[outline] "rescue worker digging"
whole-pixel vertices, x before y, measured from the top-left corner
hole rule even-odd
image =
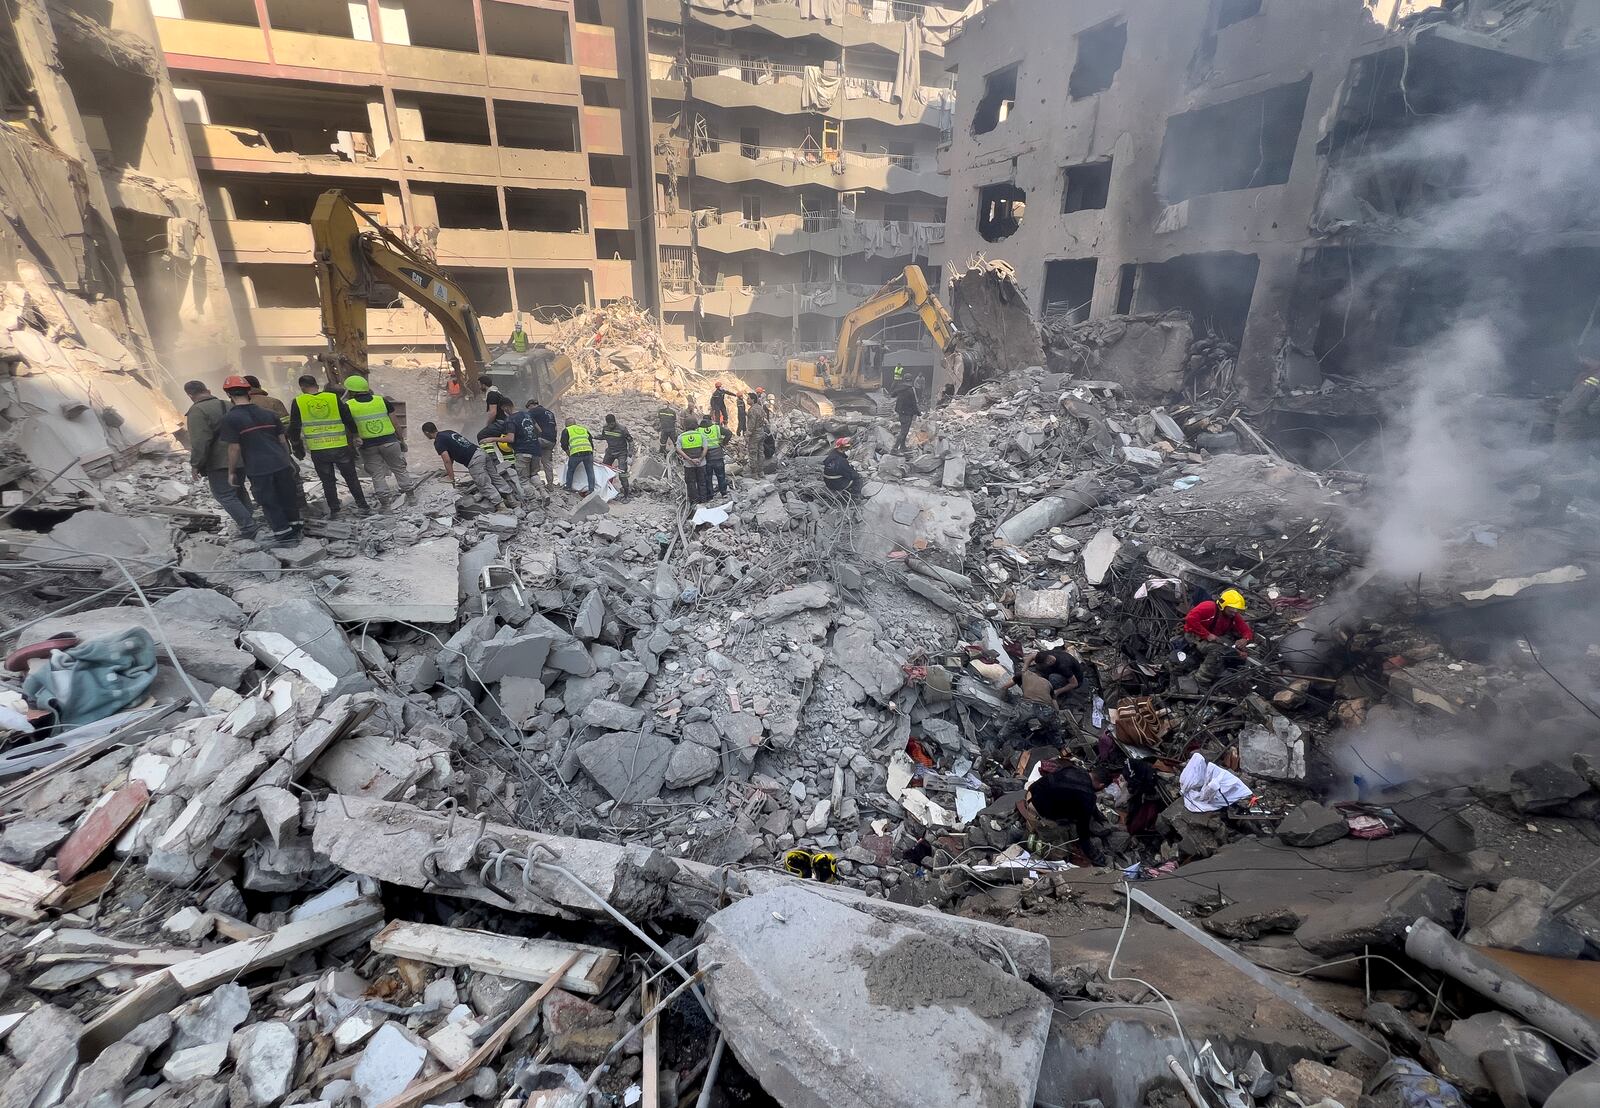
[[[337,517],[341,506],[337,490],[336,474],[343,478],[360,514],[365,515],[370,512],[356,469],[356,443],[360,438],[358,426],[345,401],[330,388],[324,388],[315,376],[303,375],[297,380],[301,393],[294,398],[287,429],[288,441],[296,457],[302,460],[309,454],[322,486],[330,517]]]
[[[521,502],[528,497],[514,464],[513,431],[505,417],[509,415],[510,407],[502,405],[497,411],[498,418],[493,418],[476,435],[479,446],[489,457],[491,468],[511,486],[515,502]]]
[[[1254,638],[1254,631],[1241,615],[1247,605],[1241,592],[1231,588],[1223,591],[1216,601],[1206,600],[1197,604],[1187,613],[1184,623],[1184,637],[1202,660],[1194,678],[1202,688],[1209,685],[1220,676],[1231,655],[1245,659],[1247,646]]]
[[[614,414],[607,414],[600,436],[605,442],[604,464],[613,468],[617,471],[621,488],[621,496],[626,499],[629,495],[629,462],[633,448],[633,440],[630,432],[620,425]]]
[[[429,439],[442,461],[446,478],[455,483],[455,464],[464,466],[483,499],[492,507],[511,508],[514,491],[493,460],[473,442],[457,432],[448,429],[440,430],[432,421],[422,424],[422,432]]]
[[[574,478],[581,464],[585,473],[587,482],[584,493],[598,492],[593,455],[593,438],[587,428],[579,423],[571,422],[561,432],[560,444],[567,454],[568,458],[563,484],[563,488],[574,489]]]
[[[343,384],[347,392],[345,404],[355,421],[360,438],[360,456],[364,470],[372,481],[374,497],[382,498],[385,493],[385,481],[392,481],[396,498],[405,491],[405,480],[407,476],[406,448],[402,431],[395,422],[399,406],[391,397],[375,395],[366,379],[358,374],[345,377]]]

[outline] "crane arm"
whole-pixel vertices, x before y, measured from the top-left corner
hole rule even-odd
[[[351,373],[366,373],[368,362],[366,319],[368,300],[376,283],[386,285],[424,309],[441,325],[452,348],[460,359],[470,388],[486,359],[486,346],[476,314],[462,290],[441,270],[354,205],[341,191],[331,190],[319,196],[311,221],[320,288],[323,332],[330,346],[329,376],[335,383]]]
[[[949,314],[932,290],[920,265],[909,265],[898,279],[885,286],[851,311],[843,320],[837,345],[836,364],[842,366],[850,364],[849,358],[860,330],[871,323],[910,307],[919,315],[941,352],[949,351],[955,340],[955,327]]]

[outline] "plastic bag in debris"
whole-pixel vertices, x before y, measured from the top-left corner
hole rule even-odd
[[[1456,1087],[1429,1072],[1416,1062],[1403,1058],[1393,1058],[1377,1071],[1369,1087],[1369,1095],[1374,1095],[1387,1089],[1398,1090],[1398,1102],[1402,1108],[1465,1108],[1464,1099]]]
[[[600,487],[600,495],[604,501],[609,502],[620,495],[620,484],[617,471],[596,460],[593,464],[596,482]],[[586,493],[590,491],[588,478],[581,464],[573,474],[573,489]]]
[[[1180,788],[1185,806],[1189,810],[1195,812],[1217,811],[1251,796],[1253,791],[1236,775],[1207,761],[1201,754],[1195,752],[1185,766],[1180,777]]]
[[[53,651],[44,665],[33,670],[24,681],[23,693],[32,704],[53,712],[57,727],[76,726],[101,720],[141,700],[156,678],[156,653],[154,640],[144,628],[131,628],[123,632],[87,642],[65,651]]]

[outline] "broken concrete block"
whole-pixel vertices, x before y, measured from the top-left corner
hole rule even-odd
[[[116,1090],[119,1097],[123,1088],[141,1073],[152,1051],[147,1047],[124,1041],[115,1043],[105,1049],[87,1066],[80,1070],[72,1088],[72,1102],[86,1105],[100,1094]]]
[[[1275,729],[1259,726],[1245,729],[1238,735],[1239,767],[1243,773],[1280,780],[1303,780],[1306,772],[1305,745],[1302,729],[1284,716],[1274,714]]]
[[[1321,1101],[1330,1100],[1347,1108],[1355,1108],[1362,1095],[1363,1084],[1360,1078],[1332,1068],[1310,1059],[1302,1059],[1292,1064],[1289,1071],[1294,1090],[1306,1104],[1315,1104]]]
[[[276,1021],[267,1021],[246,1027],[234,1037],[230,1049],[236,1061],[236,1076],[253,1108],[262,1108],[279,1103],[291,1090],[299,1053],[297,1036],[289,1024]]]
[[[595,492],[585,495],[580,501],[567,511],[567,518],[574,520],[597,517],[607,515],[609,510],[608,500],[599,492]]]
[[[221,729],[242,739],[252,739],[270,727],[274,721],[275,715],[272,705],[258,697],[249,697],[242,700],[238,706],[228,713],[221,725]]]
[[[351,647],[343,630],[322,604],[291,597],[256,613],[249,621],[247,631],[276,633],[288,639],[338,679],[364,676],[364,669],[358,656]]]
[[[538,714],[540,702],[545,699],[546,689],[541,681],[529,677],[509,676],[499,680],[497,698],[509,721],[518,728],[525,729],[530,726],[530,721]]]
[[[830,661],[859,685],[866,694],[881,704],[887,703],[905,682],[905,675],[897,661],[878,649],[870,632],[862,627],[845,627],[836,631],[830,653]]]
[[[220,1043],[225,1047],[234,1031],[250,1016],[250,1003],[248,989],[236,984],[225,984],[217,987],[209,996],[176,1018],[176,1033],[173,1042],[173,1050],[183,1050],[191,1047]]]
[[[1091,584],[1098,586],[1104,583],[1116,558],[1122,547],[1122,543],[1110,528],[1103,528],[1083,547],[1082,556],[1086,580]]]
[[[1013,618],[1018,622],[1046,626],[1063,626],[1071,621],[1072,610],[1078,599],[1076,586],[1069,584],[1061,588],[1041,590],[1017,588],[1013,608]]]
[[[1287,845],[1303,848],[1322,846],[1344,837],[1348,834],[1348,827],[1342,814],[1313,801],[1306,801],[1290,811],[1279,824],[1277,831],[1279,839]]]
[[[245,626],[246,616],[243,610],[235,601],[212,589],[183,588],[175,590],[155,601],[152,606],[163,622],[171,618],[235,629]]]
[[[858,534],[859,552],[867,558],[881,558],[893,550],[916,550],[929,549],[965,553],[976,514],[971,500],[967,495],[950,490],[898,484],[883,484],[860,506],[861,526]]]
[[[1475,901],[1469,916],[1470,927],[1462,941],[1472,944],[1563,958],[1577,958],[1587,944],[1583,933],[1564,917],[1549,914],[1551,891],[1540,883],[1526,879],[1509,879],[1486,898],[1481,910]]]
[[[672,741],[663,735],[623,732],[611,732],[577,747],[577,757],[584,771],[612,798],[622,803],[637,804],[657,796],[664,785],[668,765],[675,749]]]
[[[175,1050],[163,1066],[161,1072],[164,1079],[175,1084],[180,1084],[216,1076],[220,1071],[228,1053],[228,1042],[224,1041]]]
[[[427,1057],[426,1047],[392,1021],[380,1028],[368,1043],[350,1079],[364,1104],[378,1105],[401,1093],[419,1073]]]
[[[244,553],[238,557],[235,564],[236,568],[251,577],[266,583],[276,583],[283,575],[282,565],[272,554],[264,551],[257,550]]]
[[[1517,811],[1524,814],[1538,814],[1556,810],[1590,791],[1589,783],[1572,769],[1547,761],[1512,771],[1510,799]]]
[[[481,664],[476,665],[478,679],[486,683],[501,680],[507,677],[538,678],[542,674],[555,640],[544,634],[525,634],[508,639],[489,641],[483,647]]]
[[[675,746],[667,767],[664,786],[675,789],[691,787],[714,776],[721,768],[721,759],[717,752],[694,742],[686,741]]]
[[[1021,545],[1040,531],[1066,523],[1103,503],[1109,493],[1096,478],[1084,478],[1034,502],[1008,519],[996,529],[996,537],[1013,545]]]
[[[425,624],[453,622],[458,616],[458,564],[461,559],[457,538],[452,535],[386,551],[381,557],[362,560],[360,573],[350,573],[341,589],[325,598],[336,619],[351,623],[369,620],[401,620]]]
[[[30,871],[39,868],[47,856],[71,834],[68,826],[44,820],[22,819],[8,825],[0,836],[0,861]]]
[[[941,474],[940,483],[944,488],[960,489],[965,487],[967,463],[965,457],[958,455],[952,455],[944,460]]]
[[[275,548],[271,552],[284,567],[294,569],[303,568],[320,561],[327,556],[328,550],[327,543],[319,539],[306,537],[292,547]]]
[[[1342,899],[1311,911],[1295,933],[1295,940],[1312,953],[1331,958],[1360,951],[1364,947],[1394,946],[1403,943],[1406,928],[1421,917],[1450,927],[1461,908],[1461,897],[1443,878],[1431,873],[1396,871],[1373,878]]]
[[[646,716],[645,710],[606,700],[593,700],[585,707],[580,716],[581,721],[588,725],[610,731],[637,731],[643,726]]]
[[[252,791],[251,798],[261,815],[267,831],[274,844],[281,846],[284,839],[298,832],[301,814],[300,803],[297,797],[286,789],[268,786]]]
[[[551,650],[548,661],[548,665],[567,674],[580,677],[586,677],[595,673],[597,669],[596,663],[582,643],[573,640],[557,645]]]
[[[1047,996],[975,955],[909,928],[881,922],[795,884],[746,898],[712,916],[705,925],[704,958],[721,966],[707,978],[707,993],[729,1045],[741,1063],[778,1102],[796,1108],[923,1108],[927,1105],[983,1104],[991,1108],[1031,1108],[1052,1010]]]
[[[825,583],[811,582],[765,598],[754,605],[751,611],[752,618],[762,622],[777,622],[804,611],[825,608],[831,605],[835,599],[832,587]]]
[[[964,611],[965,607],[958,599],[929,579],[915,574],[909,574],[902,580],[909,590],[925,598],[943,611],[955,613]]]
[[[570,716],[578,716],[592,703],[609,692],[612,684],[611,675],[603,671],[584,678],[572,677],[565,682],[561,697],[564,712]]]
[[[588,592],[578,609],[573,622],[573,634],[583,641],[592,641],[600,635],[605,619],[605,605],[598,588]]]
[[[241,634],[241,643],[264,664],[270,668],[286,668],[299,675],[325,694],[333,692],[339,685],[339,677],[286,636],[274,632],[246,631]]]

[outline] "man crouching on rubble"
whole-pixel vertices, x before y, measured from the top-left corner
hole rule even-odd
[[[859,498],[862,494],[864,480],[850,462],[847,453],[852,443],[849,438],[843,437],[834,440],[833,449],[824,457],[823,468],[824,483],[828,491],[837,495]]]
[[[1194,677],[1202,687],[1215,681],[1221,674],[1231,655],[1247,658],[1247,645],[1254,640],[1254,631],[1240,614],[1246,607],[1245,599],[1238,589],[1223,590],[1217,601],[1205,600],[1195,605],[1186,615],[1184,623],[1184,636],[1202,660]]]
[[[1096,795],[1109,784],[1108,778],[1098,769],[1086,771],[1063,761],[1047,760],[1041,764],[1041,774],[1026,790],[1023,798],[1017,802],[1017,810],[1031,833],[1069,826],[1075,828],[1078,846],[1091,863],[1098,866],[1106,863],[1105,855],[1097,837],[1110,829],[1095,830],[1102,820]]]

